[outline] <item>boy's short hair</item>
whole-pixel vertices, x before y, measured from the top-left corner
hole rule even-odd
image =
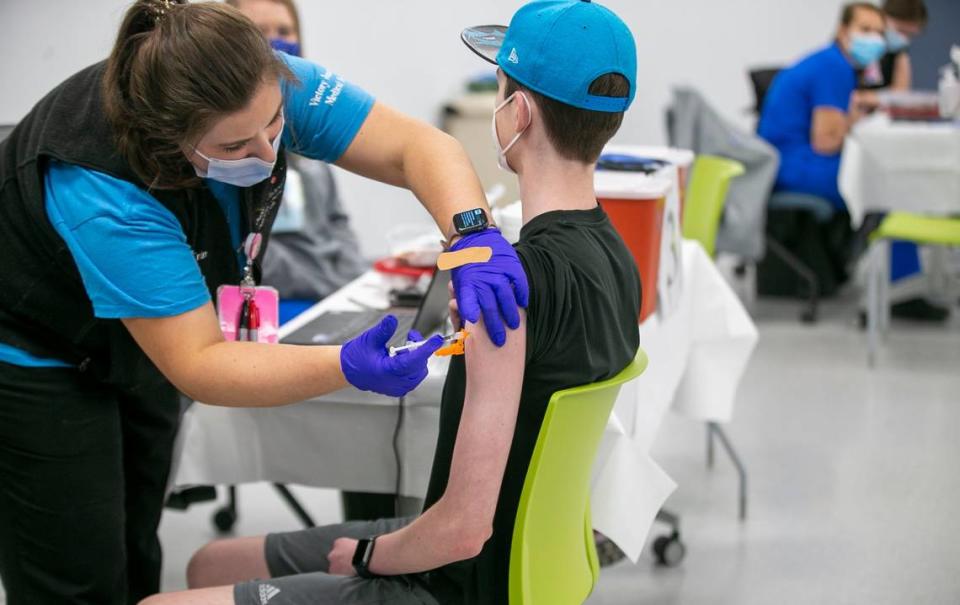
[[[590,164],[595,163],[599,157],[603,148],[618,130],[622,122],[624,112],[606,112],[581,109],[555,100],[524,87],[506,74],[505,98],[519,90],[533,98],[542,115],[548,138],[558,153],[564,158]],[[629,81],[619,73],[609,73],[600,76],[593,81],[589,88],[589,94],[612,97],[629,97]]]

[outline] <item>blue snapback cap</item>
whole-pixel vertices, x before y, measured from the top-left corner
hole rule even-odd
[[[610,10],[589,0],[548,0],[529,2],[516,12],[508,27],[493,25],[471,27],[462,32],[461,39],[472,50],[486,60],[497,65],[508,75],[523,86],[560,102],[583,109],[607,112],[623,112],[629,107],[635,97],[636,67],[636,48],[633,36],[626,24]],[[594,79],[609,73],[616,73],[625,77],[630,85],[628,97],[611,97],[589,94],[589,88]]]

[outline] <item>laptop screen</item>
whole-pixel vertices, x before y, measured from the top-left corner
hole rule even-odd
[[[425,336],[440,328],[448,313],[448,303],[449,299],[448,286],[451,274],[447,271],[437,271],[434,275],[421,303],[412,327]]]
[[[338,311],[331,310],[323,313],[281,340],[287,344],[312,345],[342,344],[375,324],[388,312],[396,315],[400,321],[397,331],[389,344],[400,345],[406,342],[407,331],[414,328],[426,337],[442,329],[448,313],[448,303],[449,297],[447,289],[450,278],[449,272],[438,271],[434,275],[415,312],[410,308],[393,308],[386,310]]]

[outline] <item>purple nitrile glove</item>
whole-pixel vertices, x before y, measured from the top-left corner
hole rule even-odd
[[[529,289],[524,269],[514,249],[495,227],[478,232],[466,235],[454,243],[449,250],[453,251],[476,247],[490,247],[493,253],[491,259],[484,263],[470,263],[453,269],[451,275],[461,319],[473,323],[478,322],[482,313],[483,320],[492,342],[501,347],[507,338],[504,323],[512,329],[517,329],[520,321],[518,307],[524,308],[528,305]]]
[[[402,397],[418,386],[427,376],[427,361],[443,344],[442,336],[436,335],[416,350],[401,353],[394,357],[390,357],[386,346],[397,329],[397,319],[392,315],[387,315],[377,324],[343,345],[340,352],[341,370],[349,383],[360,390],[370,391],[393,397]]]

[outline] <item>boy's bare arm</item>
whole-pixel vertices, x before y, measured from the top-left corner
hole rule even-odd
[[[383,575],[393,575],[422,572],[478,555],[492,532],[493,519],[515,428],[524,372],[526,341],[526,315],[521,313],[520,328],[509,331],[505,345],[499,349],[492,343],[482,325],[467,325],[470,335],[466,342],[466,393],[447,488],[440,500],[414,522],[399,531],[379,537],[369,567],[372,572]],[[357,542],[344,538],[336,542],[330,556],[332,573],[352,573],[346,565],[347,554],[351,555]]]

